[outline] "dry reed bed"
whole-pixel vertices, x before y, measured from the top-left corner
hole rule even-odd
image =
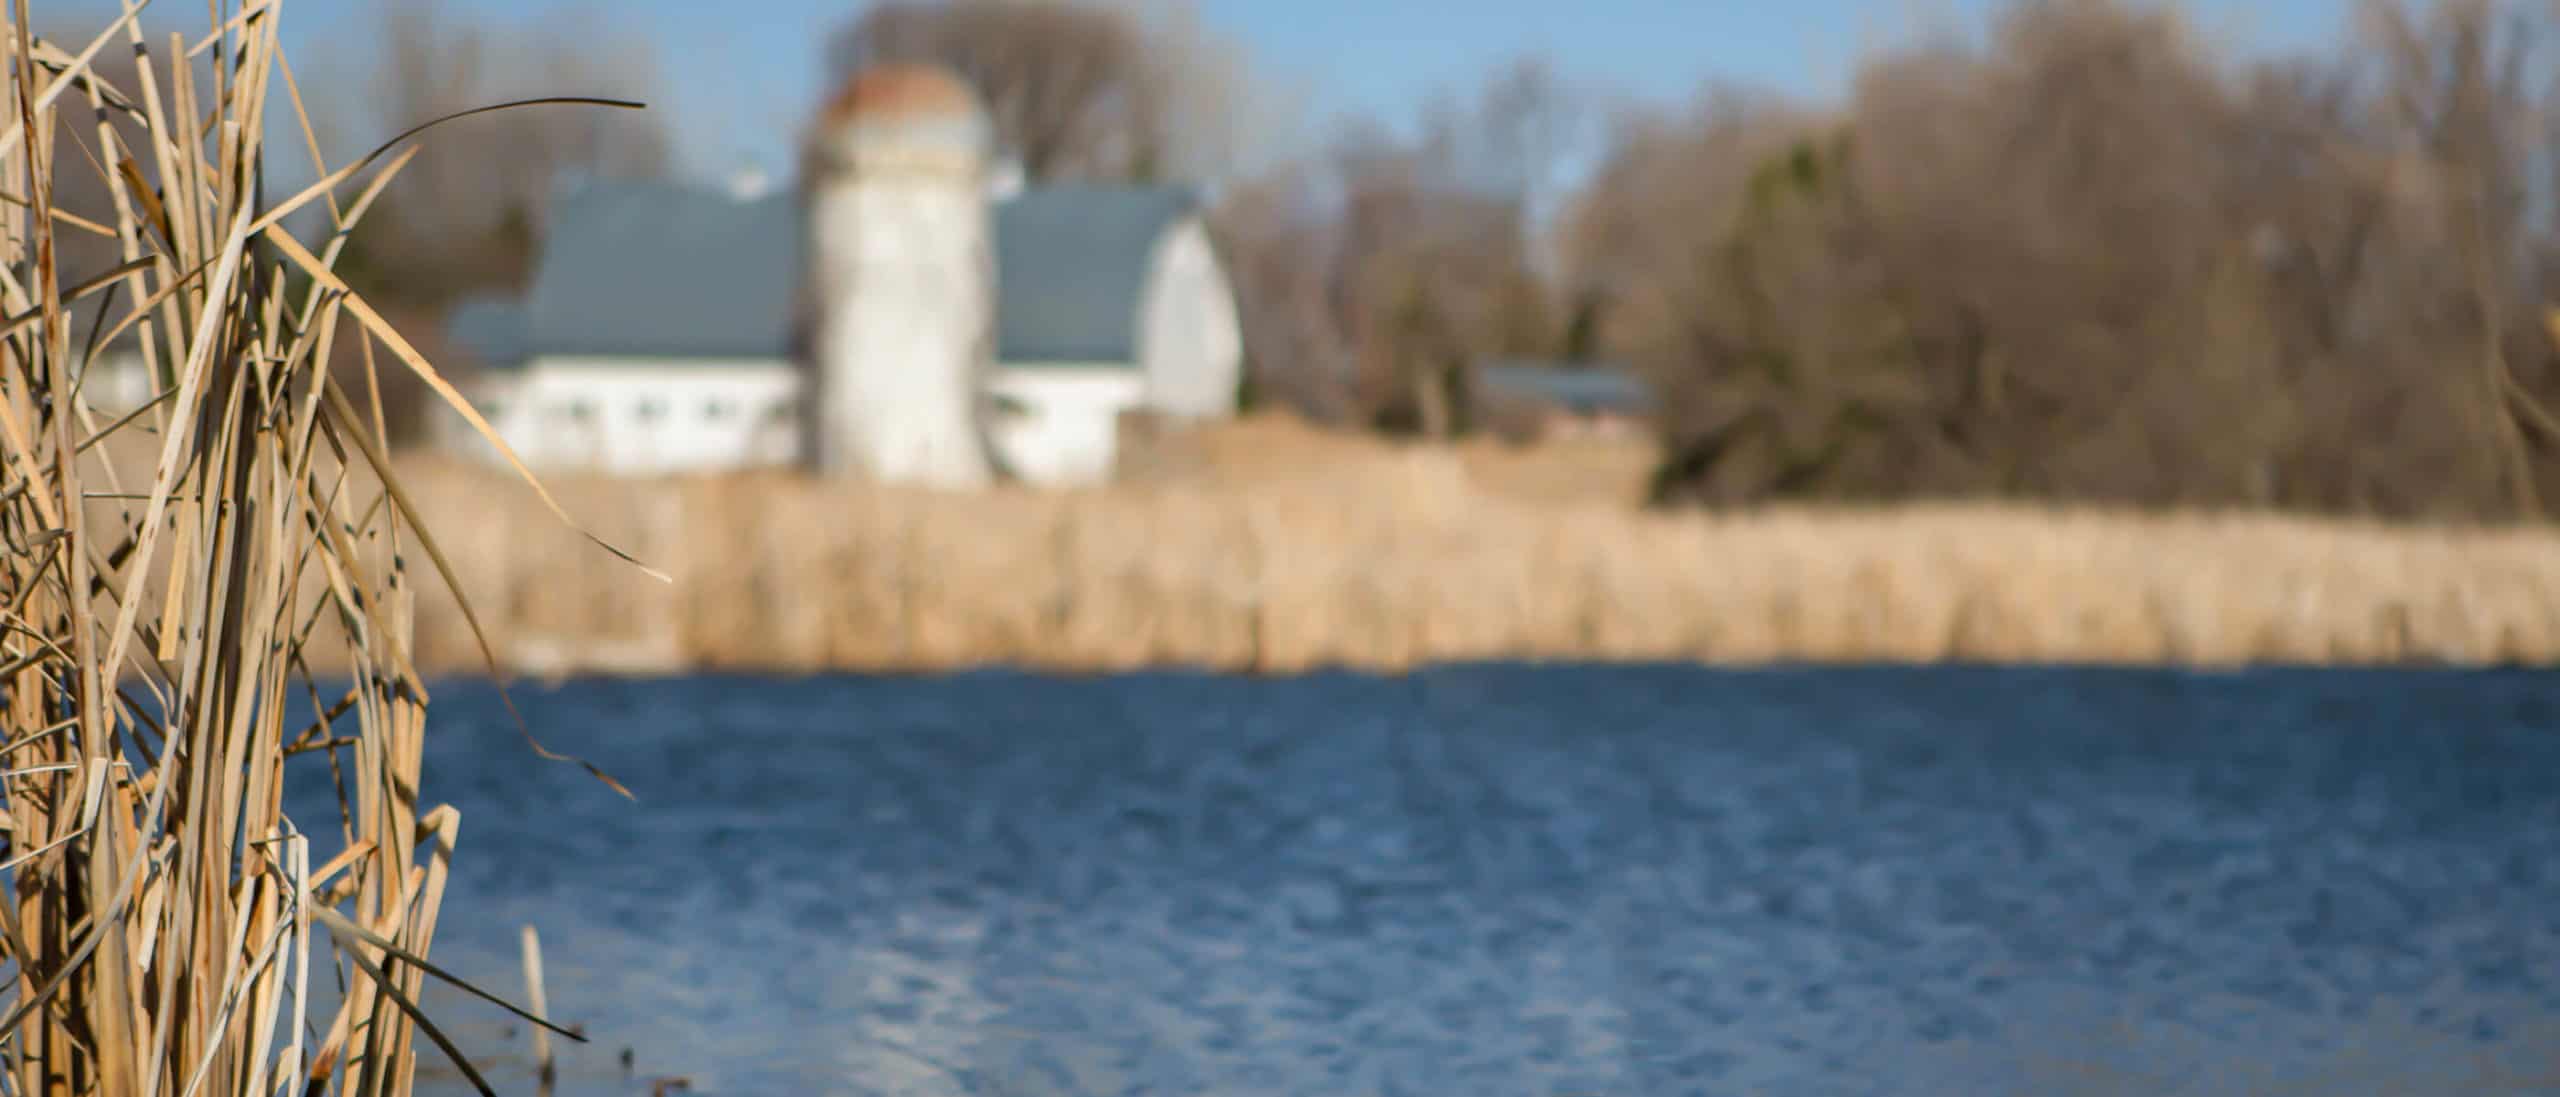
[[[445,461],[412,460],[404,474],[425,513],[441,517],[455,565],[515,668],[540,672],[914,670],[993,664],[1100,670],[1171,664],[1276,672],[1335,666],[1395,670],[1436,662],[1505,659],[1681,661],[2023,661],[2113,664],[2550,663],[2560,659],[2560,531],[2419,529],[2269,516],[2147,515],[1983,505],[1696,515],[1642,513],[1613,503],[1545,506],[1472,489],[1456,454],[1419,451],[1361,464],[1358,475],[1274,480],[1240,488],[1184,482],[1064,493],[944,494],[766,475],[656,481],[549,478],[573,514],[677,580],[665,586],[597,565],[583,543],[496,474]],[[455,619],[421,606],[421,658],[467,671],[479,657]]]
[[[340,340],[364,340],[393,369],[435,374],[331,269],[351,227],[408,153],[332,167],[302,129],[320,183],[271,202],[263,137],[270,121],[301,120],[273,4],[215,0],[194,32],[145,36],[133,3],[91,40],[56,44],[35,39],[25,3],[0,8],[7,118],[0,130],[0,518],[0,910],[0,1092],[56,1095],[337,1094],[396,1097],[413,1092],[421,1035],[486,1093],[488,1083],[418,1006],[428,967],[461,815],[434,801],[421,769],[426,695],[410,645],[422,531],[379,476],[349,474],[379,459],[380,419],[363,411],[370,390],[321,371]],[[130,418],[107,418],[82,389],[90,347],[131,336],[167,389]],[[333,818],[288,819],[283,788],[336,777],[341,798]],[[61,263],[75,233],[121,260],[95,278],[66,279]],[[110,209],[56,208],[56,189],[93,170]],[[109,49],[139,61],[119,87],[89,69]],[[297,209],[323,222],[312,243],[286,227]]]

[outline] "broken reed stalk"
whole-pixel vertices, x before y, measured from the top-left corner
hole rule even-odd
[[[528,923],[521,928],[521,941],[528,1005],[537,1016],[549,1016],[539,935],[535,926]],[[547,1030],[535,1025],[530,1031],[541,1093],[549,1094],[556,1081],[555,1064]]]
[[[417,1008],[432,945],[460,818],[423,797],[419,770],[428,699],[411,658],[416,591],[405,561],[442,558],[384,461],[374,348],[450,395],[430,366],[330,270],[349,231],[408,154],[314,168],[320,182],[280,204],[267,205],[264,135],[271,121],[299,123],[313,161],[319,152],[278,43],[279,0],[213,0],[203,35],[146,41],[135,0],[93,41],[56,44],[32,36],[25,0],[7,3],[7,116],[0,119],[0,705],[0,844],[0,1093],[86,1095],[408,1094],[421,1034],[486,1092],[478,1073]],[[139,414],[103,423],[80,391],[96,348],[123,340],[138,350],[161,391]],[[286,781],[338,779],[339,817],[309,830],[283,813]],[[122,263],[82,284],[63,279],[61,244],[74,232],[110,244]],[[94,171],[113,202],[110,219],[58,208],[57,183]],[[326,373],[334,343],[361,339],[369,372],[352,386]],[[111,86],[89,63],[108,49],[136,55],[131,86]],[[293,213],[325,218],[330,237],[315,255],[283,227]],[[150,464],[118,467],[111,435],[147,434]],[[322,686],[312,656],[330,645],[354,684]],[[341,990],[334,1016],[310,1016],[313,989]],[[317,721],[288,725],[288,703],[307,697]]]

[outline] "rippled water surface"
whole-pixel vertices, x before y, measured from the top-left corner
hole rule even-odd
[[[2543,674],[1470,668],[1400,678],[1041,677],[1000,673],[905,679],[693,679],[523,688],[517,699],[551,745],[593,758],[640,794],[632,805],[572,767],[533,759],[485,685],[439,688],[428,794],[463,808],[462,855],[436,952],[450,968],[514,991],[518,925],[541,927],[552,1012],[594,1036],[565,1057],[562,1094],[643,1093],[651,1075],[688,1075],[697,1094],[1629,1095],[1716,1094],[2560,1093],[2560,676]],[[431,995],[508,1092],[531,1093],[522,1046],[488,1007]]]

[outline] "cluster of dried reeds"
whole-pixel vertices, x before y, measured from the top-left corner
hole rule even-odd
[[[279,204],[265,196],[268,111],[288,100],[306,138],[312,133],[279,45],[274,0],[216,0],[202,35],[146,41],[135,0],[95,40],[63,46],[34,36],[25,2],[9,4],[7,118],[0,122],[0,480],[0,697],[8,726],[0,757],[7,894],[0,896],[0,1090],[30,1094],[407,1094],[421,1032],[479,1078],[417,1007],[455,842],[458,814],[425,798],[419,769],[427,700],[411,645],[418,595],[405,561],[441,558],[386,465],[375,384],[334,380],[322,368],[335,341],[354,337],[435,383],[433,370],[331,271],[347,232],[409,155],[373,156],[333,170],[309,141],[318,182]],[[160,386],[148,406],[104,422],[81,393],[97,347],[138,344]],[[100,276],[71,284],[59,261],[69,233],[113,242],[123,261]],[[335,774],[341,811],[325,823],[286,817],[283,789]],[[61,209],[55,193],[76,172],[97,172],[114,198],[111,219]],[[301,210],[325,210],[331,237],[314,252],[284,227]],[[136,77],[115,87],[91,65],[107,49],[137,54]],[[323,686],[316,663],[354,669],[353,686]]]
[[[953,495],[769,474],[658,482],[558,476],[553,486],[603,532],[677,575],[674,587],[613,582],[576,563],[575,542],[530,508],[492,507],[488,471],[417,457],[406,473],[424,511],[477,518],[447,546],[512,662],[533,672],[913,670],[996,664],[1100,670],[1166,665],[1277,672],[1333,666],[1390,670],[1450,661],[2040,662],[2142,665],[2560,663],[2560,528],[2386,525],[2267,514],[2160,513],[1988,504],[1682,513],[1638,510],[1607,475],[1577,504],[1543,478],[1452,448],[1394,449],[1345,438],[1328,457],[1304,439],[1259,472],[1238,454],[1215,458],[1212,475],[1057,494],[1018,490]],[[458,669],[478,651],[462,622],[429,613],[419,622],[422,657]]]

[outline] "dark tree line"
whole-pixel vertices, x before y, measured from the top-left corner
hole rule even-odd
[[[1661,496],[1705,501],[2000,496],[2172,505],[2245,505],[2452,519],[2536,515],[2560,482],[2560,363],[2554,353],[2554,83],[2541,51],[2549,17],[2477,0],[2365,5],[2353,40],[2330,55],[2234,65],[2216,59],[2172,16],[2114,0],[2048,0],[2013,5],[1987,48],[1914,47],[1868,65],[1844,108],[1817,114],[1736,96],[1630,129],[1575,217],[1576,280],[1602,297],[1608,341],[1635,360],[1668,398]]]

